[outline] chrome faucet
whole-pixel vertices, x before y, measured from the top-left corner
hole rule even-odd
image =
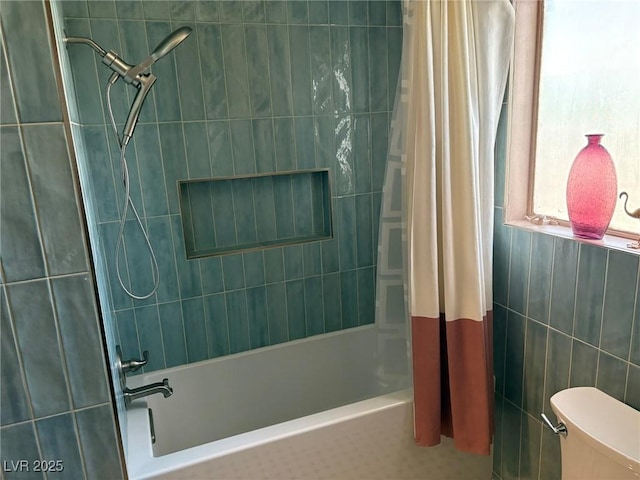
[[[158,393],[162,393],[165,399],[173,394],[173,389],[169,385],[168,379],[166,377],[162,382],[158,382],[136,388],[130,389],[126,387],[123,390],[125,404],[128,405],[135,399]]]

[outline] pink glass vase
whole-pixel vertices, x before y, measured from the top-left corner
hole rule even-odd
[[[587,134],[588,144],[578,154],[573,163],[568,178],[566,198],[569,218],[574,236],[591,239],[601,239],[604,235],[612,218],[617,198],[617,180],[615,166],[608,152],[600,143],[603,134]]]

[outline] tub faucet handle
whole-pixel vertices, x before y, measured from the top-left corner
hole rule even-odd
[[[144,366],[148,363],[149,356],[149,352],[145,350],[143,353],[143,359],[134,359],[124,360],[121,362],[121,366],[123,373],[134,372]]]

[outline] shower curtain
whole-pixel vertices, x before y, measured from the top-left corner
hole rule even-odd
[[[415,437],[418,445],[431,446],[440,443],[441,434],[452,437],[457,450],[489,455],[493,428],[492,304],[492,257],[494,144],[506,81],[513,37],[514,12],[509,0],[483,1],[405,1],[402,63],[392,122],[381,218],[378,285],[378,319],[388,316],[393,288],[403,285],[404,307],[408,321],[414,385]]]

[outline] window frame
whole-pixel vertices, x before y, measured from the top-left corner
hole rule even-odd
[[[515,33],[509,80],[508,105],[508,117],[503,222],[508,225],[570,239],[583,243],[593,244],[640,255],[640,249],[635,249],[628,246],[639,240],[640,235],[630,232],[608,229],[602,240],[589,240],[573,236],[569,221],[557,219],[558,225],[537,225],[525,220],[526,216],[534,215],[533,208],[533,186],[535,179],[535,164],[540,66],[544,9],[544,0],[514,0],[515,16]]]

